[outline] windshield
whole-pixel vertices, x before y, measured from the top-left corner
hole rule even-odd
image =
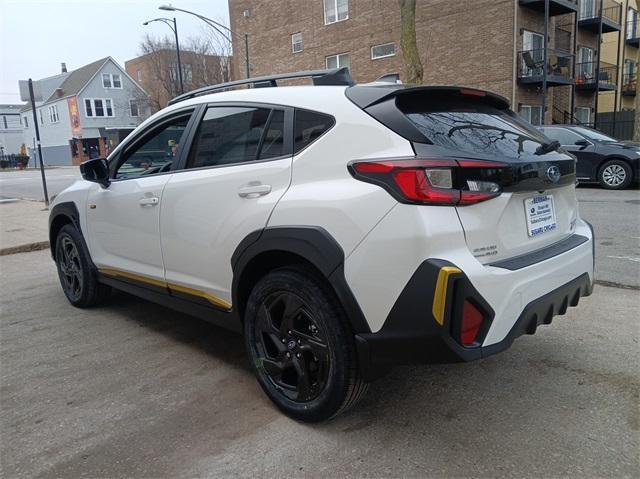
[[[572,129],[590,139],[597,141],[612,142],[618,142],[619,140],[587,127],[577,126]]]
[[[450,149],[467,153],[517,158],[540,154],[539,147],[549,141],[543,134],[509,110],[500,109],[484,103],[453,99],[434,101],[397,105],[414,124],[433,144]]]

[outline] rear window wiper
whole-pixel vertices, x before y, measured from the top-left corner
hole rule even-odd
[[[558,140],[553,140],[549,142],[541,144],[536,150],[535,153],[537,155],[543,155],[550,152],[558,149],[561,145]]]

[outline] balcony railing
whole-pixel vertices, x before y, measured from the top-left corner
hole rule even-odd
[[[573,55],[560,50],[548,49],[548,59],[546,64],[547,82],[548,86],[566,85],[573,83]],[[521,83],[532,84],[542,84],[544,73],[544,49],[538,49],[536,50],[530,50],[520,51],[518,55],[519,73],[518,78]]]
[[[622,90],[622,94],[626,96],[636,96],[637,80],[637,73],[626,73],[623,75]]]
[[[600,17],[600,9],[602,5],[602,33],[620,30],[622,15],[622,5],[614,0],[580,0],[579,5],[579,13],[578,18],[579,22],[579,26],[590,29],[596,33],[599,31]]]
[[[575,83],[577,89],[582,89],[615,90],[617,83],[617,69],[615,65],[609,64],[601,61],[598,74],[597,62],[584,62],[576,64],[576,76]],[[598,80],[596,77],[597,73],[599,76]]]

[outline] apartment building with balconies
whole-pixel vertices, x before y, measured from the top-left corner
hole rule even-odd
[[[548,0],[548,9],[544,0],[424,0],[418,2],[416,13],[417,44],[424,70],[424,83],[436,85],[450,84],[489,90],[509,98],[514,109],[532,123],[576,121],[591,123],[597,106],[597,92],[617,85],[616,71],[609,71],[601,61],[599,47],[602,35],[621,29],[621,6],[612,0]],[[366,0],[229,0],[231,28],[241,36],[248,33],[251,76],[305,70],[348,66],[356,82],[370,82],[386,73],[397,72],[404,78],[404,65],[400,43],[401,29],[400,9],[397,1]],[[234,45],[234,63],[244,58],[244,45],[239,42]],[[236,71],[243,72],[242,65],[235,64]]]

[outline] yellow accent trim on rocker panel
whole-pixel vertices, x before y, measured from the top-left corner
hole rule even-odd
[[[454,274],[461,273],[461,270],[455,267],[445,266],[440,269],[438,275],[434,294],[432,312],[437,323],[441,326],[444,324],[448,282],[450,276]]]
[[[159,280],[146,276],[110,268],[99,268],[99,272],[106,275],[115,277],[119,276],[125,278],[163,288],[180,293],[198,297],[205,299],[215,306],[225,310],[231,310],[232,306],[231,303],[199,290]]]

